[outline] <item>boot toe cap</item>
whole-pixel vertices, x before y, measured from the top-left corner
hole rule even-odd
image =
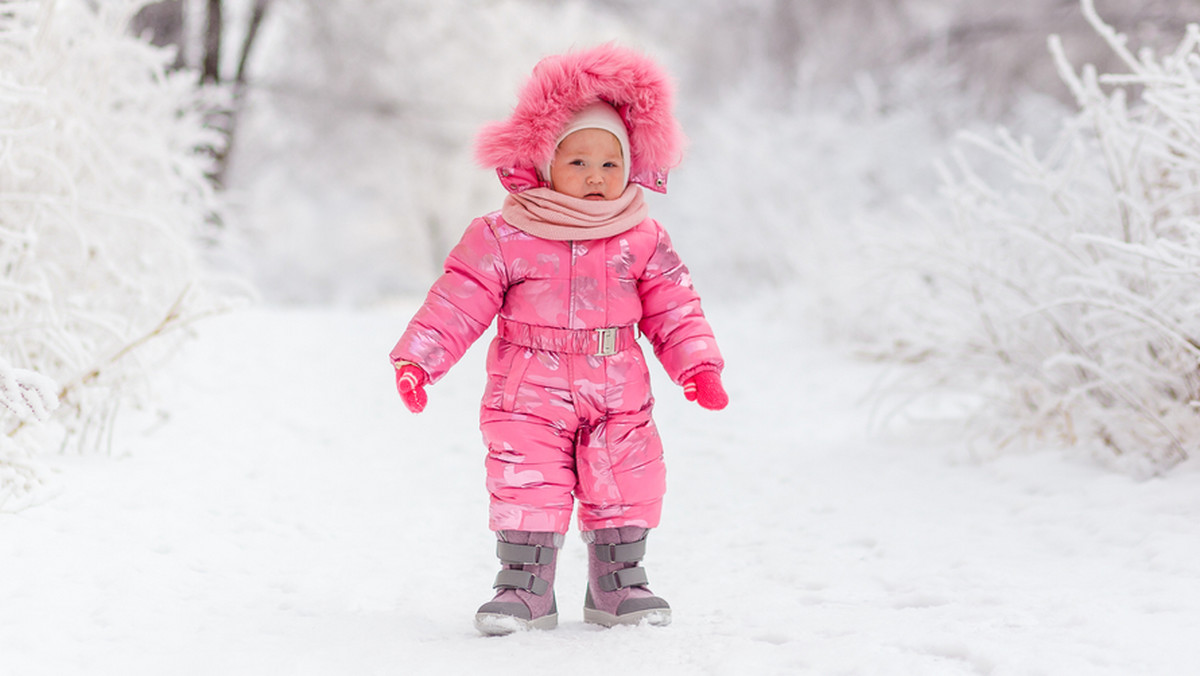
[[[525,604],[517,602],[504,602],[495,601],[486,603],[478,609],[477,615],[493,615],[515,617],[527,621],[532,618],[532,614],[529,608]]]
[[[648,611],[663,610],[669,611],[670,607],[666,601],[656,596],[651,597],[633,598],[626,599],[620,603],[617,609],[617,615],[621,616]]]

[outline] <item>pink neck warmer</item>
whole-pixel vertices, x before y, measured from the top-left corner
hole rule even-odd
[[[506,222],[531,235],[544,239],[560,241],[601,239],[625,232],[645,220],[649,211],[643,199],[640,186],[630,183],[618,199],[597,201],[575,198],[548,188],[535,188],[507,195],[502,208],[502,216]]]

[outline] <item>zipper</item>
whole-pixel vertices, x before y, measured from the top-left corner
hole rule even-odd
[[[568,328],[575,328],[576,294],[575,295],[576,275],[575,271],[577,252],[575,240],[569,241],[570,249],[570,259],[568,283],[568,315],[567,320]]]
[[[577,249],[575,240],[568,241],[570,248],[570,256],[568,286],[568,307],[567,328],[575,328],[576,295],[575,291],[576,263]],[[574,386],[576,376],[575,371],[577,355],[567,354],[563,356],[566,366],[570,396],[573,408],[581,423],[586,419],[585,411],[582,409],[578,394]]]

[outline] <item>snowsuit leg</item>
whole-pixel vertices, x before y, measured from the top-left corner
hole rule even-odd
[[[647,405],[645,410],[633,412],[610,412],[594,422],[576,450],[576,464],[578,480],[576,495],[579,501],[578,521],[582,531],[629,526],[652,528],[658,526],[665,487],[665,468],[661,441]]]
[[[489,381],[481,411],[481,429],[487,449],[487,484],[490,495],[490,527],[494,530],[552,531],[566,533],[575,498],[580,500],[579,523],[582,530],[627,526],[657,527],[666,480],[661,442],[651,417],[652,401],[644,356],[637,347],[606,357],[559,353],[516,346],[497,338],[489,354]]]
[[[526,414],[517,414],[484,407],[481,418],[481,429],[488,452],[486,463],[490,508],[489,527],[494,531],[540,531],[564,533],[568,530],[573,507],[573,493],[576,483],[572,431],[564,428],[562,421],[553,421]]]

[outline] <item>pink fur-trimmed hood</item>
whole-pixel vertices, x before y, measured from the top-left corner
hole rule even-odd
[[[630,181],[665,194],[668,171],[680,162],[685,138],[673,114],[673,87],[667,75],[655,62],[638,52],[611,44],[593,48],[547,57],[536,65],[530,78],[520,90],[517,105],[509,119],[485,125],[478,137],[475,150],[476,160],[485,167],[496,168],[506,189],[517,192],[544,184],[538,176],[536,168],[547,165],[553,157],[558,136],[576,112],[597,100],[602,100],[616,107],[627,127],[630,145]]]

